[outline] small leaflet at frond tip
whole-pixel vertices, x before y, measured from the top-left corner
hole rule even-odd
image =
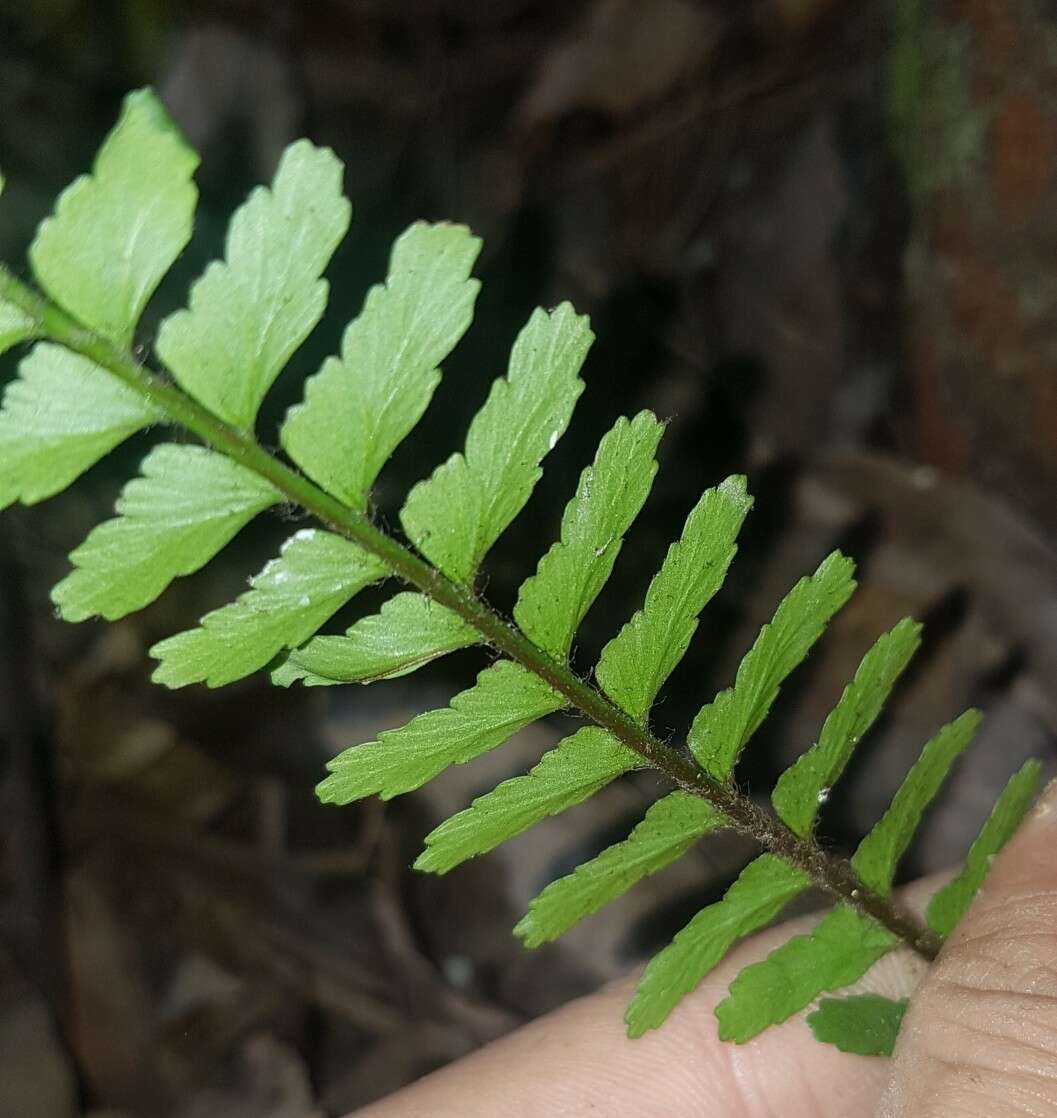
[[[151,90],[145,89],[127,95],[119,121],[101,146],[90,175],[79,176],[59,197],[53,215],[42,222],[28,254],[36,276],[44,291],[76,318],[120,346],[127,346],[148,299],[190,238],[197,191],[191,178],[199,162]]]
[[[116,505],[117,517],[97,526],[69,556],[75,569],[52,590],[52,599],[66,621],[81,621],[97,615],[113,621],[156,600],[173,579],[200,569],[257,514],[281,501],[282,494],[261,477],[230,459],[203,447],[165,444],[156,447],[141,464],[142,475],[126,485]]]
[[[583,469],[575,495],[566,507],[561,522],[560,538],[540,560],[536,572],[521,585],[514,613],[515,620],[526,635],[558,660],[566,660],[573,636],[610,575],[622,545],[623,537],[645,502],[657,470],[655,454],[664,427],[651,412],[643,411],[630,420],[622,417],[601,440],[593,464]]]
[[[541,474],[540,464],[567,428],[574,406],[584,387],[578,375],[593,338],[586,316],[579,316],[567,302],[549,313],[537,308],[519,334],[512,349],[507,375],[495,380],[485,403],[472,420],[463,453],[456,453],[411,489],[400,515],[403,528],[417,549],[454,581],[471,583],[482,559],[527,501]]]
[[[91,361],[58,345],[40,342],[20,364],[18,376],[6,386],[0,417],[0,510],[17,500],[29,505],[40,501],[66,489],[74,480],[132,434],[160,418],[158,412],[138,394]]]
[[[982,885],[994,859],[1013,835],[1035,798],[1041,781],[1041,764],[1031,759],[1010,780],[996,802],[987,820],[971,847],[965,863],[959,874],[932,897],[926,915],[928,926],[943,938],[950,934],[963,916]]]
[[[351,208],[341,192],[343,166],[331,150],[300,140],[285,149],[271,187],[257,187],[233,216],[227,235],[224,260],[212,262],[191,288],[188,308],[172,314],[160,326],[155,349],[182,388],[217,416],[243,430],[251,429],[265,394],[290,357],[317,324],[326,305],[328,285],[320,276],[349,225]]]
[[[604,648],[595,675],[606,694],[637,722],[645,719],[661,687],[684,655],[698,624],[697,617],[721,586],[736,551],[736,538],[752,504],[743,476],[731,476],[715,488],[706,491],[688,516],[680,539],[671,545],[660,570],[650,584],[644,605]]]
[[[533,722],[566,706],[566,700],[537,676],[510,660],[501,660],[480,673],[475,686],[455,696],[448,707],[424,713],[402,727],[379,734],[377,741],[349,748],[328,763],[331,774],[317,786],[317,797],[324,803],[346,804],[376,794],[385,800],[415,790],[452,765],[465,763],[500,745]]]
[[[583,919],[624,894],[637,882],[657,872],[678,859],[701,837],[727,825],[726,817],[701,798],[681,790],[670,793],[654,803],[626,839],[607,848],[596,857],[580,865],[570,874],[551,883],[530,902],[528,911],[513,930],[526,947],[534,948],[557,938]]]
[[[899,677],[920,645],[921,624],[905,618],[880,638],[867,653],[837,704],[826,718],[818,742],[796,760],[780,777],[772,794],[772,802],[779,817],[800,837],[808,836],[815,823],[820,806],[844,770],[861,738],[875,722]]]
[[[284,687],[300,680],[305,686],[325,686],[353,682],[364,683],[403,676],[445,654],[480,643],[480,634],[450,610],[421,594],[405,591],[385,602],[379,613],[363,618],[350,627],[343,636],[333,635],[318,636],[288,653],[283,661],[272,673],[272,682]]]
[[[320,626],[359,591],[389,574],[383,563],[351,541],[320,529],[302,529],[284,543],[279,557],[270,561],[251,581],[251,588],[234,602],[206,615],[198,628],[181,633],[156,644],[149,653],[159,661],[152,680],[173,688],[201,681],[214,688],[242,678],[267,665],[279,651],[304,643]]]
[[[882,817],[861,842],[850,862],[866,887],[883,896],[889,896],[897,865],[911,842],[925,811],[938,792],[952,765],[972,740],[982,718],[980,711],[970,710],[943,728],[927,743]]]
[[[695,989],[703,979],[724,957],[737,941],[771,923],[783,908],[811,884],[807,873],[771,854],[762,854],[745,868],[720,901],[705,907],[677,934],[669,945],[651,959],[639,983],[625,1017],[630,1038],[638,1037],[662,1024],[682,998]]]
[[[480,284],[469,276],[482,244],[464,225],[417,223],[404,232],[394,243],[387,280],[369,291],[360,314],[345,330],[340,358],[328,358],[318,374],[307,380],[304,401],[290,408],[280,436],[285,451],[320,485],[352,507],[364,510],[370,490],[382,466],[422,417],[440,380],[439,367],[469,326]]]
[[[721,1040],[745,1043],[773,1025],[780,1024],[810,1004],[819,994],[845,987],[857,981],[882,957],[899,945],[896,936],[869,917],[842,903],[830,911],[811,933],[793,937],[771,952],[766,958],[743,969],[732,982],[728,995],[715,1009]]]
[[[839,998],[826,998],[821,1000],[817,1009],[806,1018],[817,1041],[833,1045],[843,1052],[856,1055],[886,1057],[891,1056],[909,1003],[908,999],[893,1000],[877,994],[869,993]]]
[[[746,743],[766,717],[786,676],[804,659],[831,619],[854,592],[853,562],[836,551],[824,560],[813,575],[802,578],[781,602],[771,622],[763,626],[752,647],[739,664],[734,686],[724,691],[697,714],[688,736],[688,743],[696,759],[716,781],[727,782]]]
[[[600,727],[585,727],[545,754],[529,773],[504,781],[492,791],[474,800],[470,807],[452,816],[426,836],[424,849],[414,864],[415,869],[443,874],[470,858],[489,851],[540,822],[584,801],[624,773],[642,764],[641,758]]]

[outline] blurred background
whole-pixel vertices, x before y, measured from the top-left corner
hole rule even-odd
[[[127,89],[151,83],[203,157],[196,238],[147,312],[144,342],[222,243],[225,218],[298,135],[332,146],[344,161],[354,227],[331,267],[331,308],[269,397],[260,429],[264,441],[385,269],[390,241],[417,217],[465,221],[485,238],[476,324],[448,364],[432,410],[382,476],[377,513],[391,525],[407,487],[455,449],[532,306],[569,299],[592,316],[597,336],[576,418],[526,511],[493,552],[487,592],[504,609],[550,539],[580,470],[615,416],[647,407],[670,419],[655,491],[577,645],[583,669],[638,604],[647,581],[700,491],[733,471],[747,472],[757,500],[732,574],[658,707],[657,731],[680,738],[695,710],[723,685],[786,589],[836,546],[858,559],[862,588],[788,687],[738,775],[758,793],[809,743],[869,643],[908,612],[927,622],[925,648],[823,817],[830,841],[847,846],[873,823],[927,736],[970,703],[989,713],[981,738],[929,818],[906,873],[942,868],[961,856],[1009,773],[1029,754],[1054,768],[1057,698],[1057,7],[1048,0],[595,0],[558,4],[535,0],[0,0],[0,257],[17,265],[59,189],[88,166]],[[67,568],[65,554],[99,521],[158,432],[136,437],[57,500],[0,515],[0,1115],[28,1118],[306,1118],[351,1110],[635,965],[727,886],[750,852],[739,839],[713,840],[546,950],[524,953],[509,930],[540,886],[625,833],[660,789],[651,777],[632,778],[440,881],[409,871],[425,831],[501,778],[524,769],[564,732],[561,719],[535,726],[505,748],[394,803],[323,809],[311,794],[327,756],[440,702],[473,678],[481,656],[465,651],[409,678],[363,688],[273,689],[265,674],[219,692],[154,688],[146,648],[239,592],[292,528],[277,517],[252,525],[206,572],[176,584],[158,604],[118,625],[60,625],[46,595]],[[378,606],[365,594],[330,629]],[[17,352],[0,363],[0,383],[14,375]]]

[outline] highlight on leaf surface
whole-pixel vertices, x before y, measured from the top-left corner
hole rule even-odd
[[[811,933],[794,937],[737,976],[716,1011],[721,1036],[742,1043],[858,979],[884,954],[903,944],[929,956],[955,927],[1036,793],[1040,767],[1032,761],[1009,781],[956,878],[933,896],[926,928],[889,899],[897,870],[924,813],[980,720],[971,710],[936,733],[849,863],[814,839],[818,810],[882,710],[921,641],[918,623],[902,619],[868,650],[811,747],[778,778],[768,810],[733,783],[736,765],[780,692],[855,589],[852,561],[835,552],[791,589],[740,662],[733,684],[701,707],[681,749],[650,730],[651,708],[694,638],[700,615],[724,584],[751,501],[744,477],[733,476],[702,493],[627,623],[616,624],[593,669],[571,655],[580,626],[608,580],[654,482],[662,423],[648,411],[616,421],[580,474],[557,535],[518,590],[512,625],[479,597],[474,584],[491,548],[528,501],[584,387],[580,374],[594,335],[569,304],[532,313],[457,452],[409,491],[399,519],[414,550],[371,519],[371,489],[389,457],[423,417],[439,381],[441,366],[471,323],[479,284],[470,276],[481,242],[462,225],[414,223],[393,245],[388,269],[278,429],[285,459],[255,440],[258,411],[272,384],[322,316],[329,292],[323,274],[351,219],[335,154],[301,139],[284,152],[270,187],[256,187],[230,220],[224,254],[191,287],[186,307],[163,321],[154,348],[162,367],[152,369],[129,347],[146,304],[191,235],[197,160],[150,90],[131,94],[89,173],[64,191],[29,251],[39,293],[0,265],[0,351],[32,340],[0,404],[0,508],[56,495],[134,433],[160,423],[178,432],[149,452],[118,500],[115,517],[97,526],[71,554],[72,569],[52,593],[64,618],[117,618],[150,604],[175,579],[205,566],[253,517],[277,503],[311,519],[255,577],[246,593],[153,647],[159,684],[221,686],[268,667],[278,685],[332,686],[393,678],[459,649],[488,646],[488,660],[471,687],[365,745],[352,744],[331,761],[318,795],[329,804],[410,793],[451,766],[470,762],[538,720],[564,710],[584,720],[526,771],[485,792],[430,832],[415,867],[442,874],[580,803],[634,769],[652,769],[666,784],[627,836],[541,890],[514,931],[531,948],[554,939],[724,827],[757,839],[762,849],[717,903],[705,906],[649,964],[626,1016],[632,1036],[658,1026],[740,938],[765,926],[809,886],[820,886],[833,905]],[[889,1052],[904,1006],[860,996],[824,1000],[808,1020],[819,1038],[851,1052]],[[392,576],[404,585],[378,609],[335,634],[319,630],[366,586]]]

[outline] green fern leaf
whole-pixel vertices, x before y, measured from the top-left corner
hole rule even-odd
[[[527,947],[534,948],[559,937],[581,920],[627,892],[634,884],[677,860],[703,835],[728,825],[725,817],[703,799],[682,791],[676,791],[655,802],[625,840],[609,847],[592,860],[582,864],[572,873],[550,884],[530,903],[529,910],[513,929]]]
[[[825,559],[813,575],[800,580],[781,602],[772,621],[762,628],[756,641],[739,665],[734,686],[722,692],[696,716],[688,736],[688,743],[695,757],[713,778],[724,783],[729,780],[742,750],[749,739],[766,717],[784,679],[804,658],[823,632],[830,619],[846,602],[855,588],[852,562],[837,552]]]
[[[814,826],[820,806],[842,773],[859,741],[875,722],[899,677],[920,645],[920,624],[905,618],[878,640],[863,659],[854,677],[825,721],[819,740],[781,775],[772,794],[772,802],[780,818],[799,836],[806,837]]]
[[[680,540],[671,545],[662,567],[649,586],[644,605],[604,648],[595,675],[606,694],[636,721],[644,720],[660,689],[684,655],[698,624],[697,617],[721,586],[736,551],[735,539],[753,502],[747,494],[744,477],[731,477],[715,488],[706,491],[686,521]]]
[[[847,986],[861,978],[875,962],[899,944],[896,937],[869,917],[841,903],[828,913],[812,933],[791,938],[761,961],[744,968],[731,984],[728,997],[715,1008],[721,1038],[739,1043],[748,1041],[770,1026],[784,1021],[807,1006],[820,994]]]
[[[382,606],[380,612],[357,621],[343,636],[318,636],[288,653],[284,661],[272,673],[272,682],[286,687],[299,680],[306,686],[320,686],[354,682],[364,683],[402,676],[447,653],[479,643],[481,635],[454,613],[423,595],[407,592],[396,595]]]
[[[416,789],[453,764],[463,764],[500,745],[523,728],[566,705],[566,700],[538,677],[512,661],[500,661],[480,674],[474,687],[455,696],[449,707],[424,713],[401,728],[383,732],[377,741],[345,750],[328,764],[332,774],[318,785],[317,792],[323,802],[347,803],[375,794],[386,800]]]
[[[654,455],[664,428],[650,412],[640,412],[632,421],[622,417],[601,441],[593,465],[583,470],[575,496],[567,505],[562,520],[560,538],[540,560],[536,573],[522,584],[513,616],[524,633],[557,660],[566,660],[573,635],[610,575],[622,545],[623,536],[647,499],[657,467]]]
[[[120,346],[128,346],[141,313],[158,284],[189,240],[198,193],[191,178],[200,160],[187,145],[152,92],[143,89],[126,97],[120,120],[100,148],[91,174],[76,179],[60,196],[53,216],[42,221],[29,253],[34,272],[43,289],[71,315]]]
[[[564,432],[584,384],[577,376],[593,337],[586,318],[577,315],[567,303],[548,314],[537,309],[514,342],[507,377],[495,380],[486,403],[473,419],[467,436],[465,454],[455,454],[411,490],[400,516],[403,528],[418,550],[454,581],[469,583],[486,553],[525,504],[541,474],[540,463]]]
[[[0,510],[17,500],[30,505],[62,491],[91,466],[135,432],[161,417],[143,398],[84,357],[51,343],[39,343],[20,364],[18,377],[6,387],[0,412]]]
[[[0,355],[19,343],[30,339],[36,335],[36,326],[32,318],[14,305],[0,298]],[[0,196],[3,192],[5,183],[4,176],[0,172]]]
[[[360,511],[366,508],[368,494],[382,466],[422,416],[440,379],[439,364],[450,352],[470,324],[480,283],[468,278],[482,243],[461,225],[415,223],[394,244],[386,283],[370,289],[360,315],[344,332],[341,358],[328,358],[319,373],[308,380],[304,402],[290,409],[281,434],[282,445],[294,461],[325,489]]]
[[[474,800],[470,807],[451,817],[425,837],[425,849],[415,862],[415,869],[443,874],[470,858],[489,851],[545,819],[582,802],[624,773],[641,766],[642,758],[599,727],[585,727],[545,754],[529,773],[504,781],[492,791]]]
[[[787,904],[812,884],[806,873],[773,855],[764,853],[745,868],[720,901],[704,908],[675,936],[671,944],[651,959],[639,983],[626,1015],[629,1036],[636,1037],[661,1025],[682,998],[696,988],[703,978],[718,964],[737,941],[769,924]]]
[[[978,711],[970,710],[940,730],[926,745],[882,817],[860,844],[852,859],[852,866],[866,887],[882,896],[890,894],[897,864],[910,843],[925,810],[937,793],[952,765],[974,736],[982,717]]]
[[[284,544],[279,558],[270,561],[251,581],[252,589],[228,605],[204,616],[199,627],[176,635],[155,645],[149,652],[160,662],[152,677],[154,681],[174,688],[201,681],[214,688],[244,677],[266,665],[282,649],[302,644],[335,612],[363,588],[389,574],[382,562],[350,541],[328,532],[303,528]]]
[[[840,998],[828,998],[821,1001],[819,1006],[807,1019],[816,1039],[835,1046],[842,1052],[865,1056],[891,1056],[909,1003],[908,999],[892,1000],[873,993]]]
[[[919,626],[903,620],[867,653],[812,747],[782,775],[771,797],[777,820],[732,783],[740,754],[769,713],[781,687],[855,588],[850,561],[835,553],[788,593],[740,663],[734,684],[697,712],[684,753],[650,732],[650,710],[695,633],[699,615],[725,579],[750,502],[742,477],[731,478],[701,496],[635,613],[601,652],[592,686],[567,665],[576,632],[605,584],[653,481],[661,424],[648,412],[618,422],[604,438],[564,512],[559,537],[518,591],[514,627],[473,591],[481,562],[527,501],[584,388],[579,375],[594,335],[569,305],[534,312],[514,343],[508,367],[469,426],[464,446],[408,494],[400,521],[418,555],[370,516],[370,492],[386,460],[422,417],[441,378],[440,367],[471,321],[479,285],[470,275],[481,245],[463,226],[415,224],[394,243],[386,282],[370,289],[338,355],[323,362],[279,431],[290,465],[255,439],[256,415],[277,376],[323,315],[329,289],[322,276],[350,221],[334,153],[300,140],[285,151],[270,187],[255,189],[230,222],[224,254],[191,287],[188,306],[163,322],[154,352],[173,378],[143,363],[131,345],[143,310],[191,234],[197,161],[149,90],[129,96],[90,173],[64,192],[29,253],[42,294],[0,264],[0,350],[38,338],[0,404],[0,508],[56,494],[130,435],[156,422],[171,423],[206,446],[160,445],[122,492],[115,517],[88,534],[53,597],[66,618],[119,617],[157,598],[172,579],[202,567],[257,513],[283,500],[322,526],[297,532],[239,598],[154,648],[159,683],[219,686],[270,666],[275,683],[317,685],[391,678],[462,647],[485,643],[497,660],[450,702],[333,759],[318,794],[327,803],[411,792],[447,768],[476,758],[540,718],[568,707],[589,720],[523,774],[503,782],[429,834],[416,868],[443,873],[577,804],[633,768],[650,767],[677,788],[652,805],[627,837],[543,889],[515,930],[529,947],[548,942],[685,853],[705,834],[731,825],[766,847],[717,903],[704,908],[647,967],[626,1019],[632,1036],[656,1027],[739,938],[766,924],[813,879],[838,899],[811,934],[797,937],[738,975],[717,1011],[722,1037],[743,1041],[857,979],[900,941],[928,957],[961,916],[1037,788],[1039,766],[1030,763],[1009,782],[955,880],[932,898],[929,932],[888,900],[899,857],[980,717],[971,711],[935,735],[850,864],[831,856],[813,837],[819,806],[880,712],[919,643]],[[890,1051],[904,1006],[873,998],[826,999],[810,1021],[819,1036],[851,1052]],[[365,586],[393,575],[408,587],[339,636],[318,636],[319,628]]]
[[[36,327],[32,319],[12,304],[0,301],[0,355],[19,343],[34,338],[36,331]]]
[[[155,448],[142,463],[142,476],[128,483],[117,503],[118,517],[96,527],[70,557],[76,569],[53,589],[52,598],[66,621],[80,621],[98,614],[112,621],[146,605],[158,597],[174,578],[201,568],[257,514],[282,500],[282,495],[258,475],[223,456],[200,447],[165,444]]]
[[[959,874],[932,897],[927,912],[927,925],[941,936],[948,936],[963,916],[983,883],[993,860],[1011,837],[1036,796],[1041,776],[1041,765],[1036,761],[1029,761],[1011,778],[969,851],[965,864]]]
[[[342,164],[329,149],[320,149],[300,140],[285,150],[270,190],[259,186],[233,217],[227,236],[225,261],[212,263],[191,288],[189,309],[176,312],[161,324],[156,345],[157,354],[188,393],[219,417],[244,430],[251,429],[264,395],[288,360],[318,322],[326,305],[328,285],[320,276],[350,224],[350,205],[341,193]]]

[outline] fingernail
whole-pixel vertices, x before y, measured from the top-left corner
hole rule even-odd
[[[1044,787],[1026,821],[1027,826],[1051,826],[1057,823],[1057,777]]]

